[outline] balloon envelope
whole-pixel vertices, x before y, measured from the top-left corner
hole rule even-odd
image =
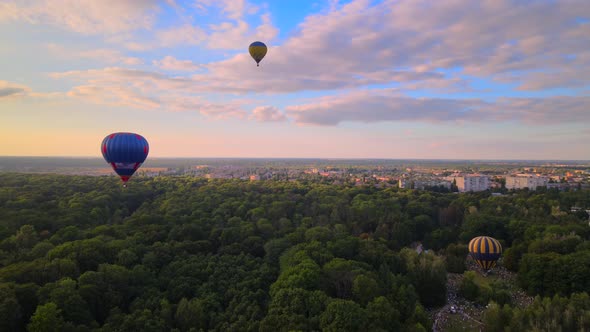
[[[474,238],[470,241],[468,246],[469,252],[471,256],[476,262],[480,267],[486,271],[492,268],[496,265],[496,261],[500,258],[502,252],[502,248],[500,244],[496,239],[486,236],[480,236]]]
[[[126,183],[129,179],[147,158],[149,151],[149,145],[146,139],[141,135],[133,133],[120,132],[108,135],[102,140],[101,151],[106,162],[110,164],[116,173],[120,176],[123,183]]]
[[[267,47],[264,43],[259,41],[254,41],[256,42],[251,43],[249,47],[249,52],[252,58],[257,62],[257,66],[260,62],[265,56],[267,52]]]

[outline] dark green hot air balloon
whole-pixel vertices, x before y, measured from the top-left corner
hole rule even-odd
[[[249,52],[252,58],[256,61],[257,65],[258,67],[260,62],[263,58],[264,58],[267,52],[267,47],[264,43],[259,41],[254,41],[256,42],[251,43],[249,47]]]

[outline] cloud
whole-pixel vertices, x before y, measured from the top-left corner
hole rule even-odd
[[[238,118],[242,119],[247,117],[247,112],[243,110],[242,106],[253,101],[244,99],[219,103],[210,102],[190,88],[190,80],[182,77],[170,77],[160,73],[116,67],[109,68],[51,73],[50,77],[61,79],[65,78],[84,83],[76,86],[66,93],[68,97],[81,99],[93,103],[113,106],[130,107],[139,109],[178,112],[197,112],[209,118],[220,119]]]
[[[573,123],[588,123],[590,120],[590,97],[586,96],[555,96],[557,97],[535,98],[501,98],[497,100],[496,105],[489,105],[482,110],[489,114],[495,120],[501,121],[508,120],[506,121],[514,120],[529,124],[550,124]]]
[[[326,90],[391,83],[404,85],[429,80],[446,89],[462,89],[470,79],[479,77],[518,84],[521,89],[534,90],[553,88],[576,87],[586,85],[590,63],[587,47],[590,43],[590,23],[579,22],[578,17],[590,17],[590,2],[577,0],[523,2],[519,0],[489,1],[456,0],[450,1],[412,0],[386,0],[376,4],[368,0],[354,0],[328,12],[309,16],[299,26],[299,31],[281,45],[269,45],[269,52],[258,69],[246,52],[229,59],[208,65],[209,73],[194,79],[213,81],[228,89],[262,92],[290,92],[308,90]],[[233,82],[240,78],[239,86]],[[449,74],[447,70],[454,70],[454,74]]]
[[[288,106],[284,114],[274,107],[266,106],[256,108],[248,118],[259,121],[284,121],[286,116],[294,119],[296,124],[308,124],[333,126],[346,121],[367,123],[389,121],[452,122],[519,122],[533,125],[537,124],[586,122],[590,120],[590,97],[561,96],[541,98],[499,98],[494,101],[486,101],[477,98],[467,99],[439,98],[414,98],[404,94],[405,89],[386,89],[358,90],[333,96],[311,99],[307,103]],[[217,91],[218,82],[212,81],[206,82],[184,77],[175,77],[156,72],[114,67],[81,71],[73,71],[49,74],[55,78],[65,78],[81,82],[85,85],[109,89],[104,99],[115,98],[123,105],[141,107],[154,101],[145,99],[141,96],[157,96],[157,108],[172,110],[198,110],[204,115],[218,117],[218,115],[243,117],[247,115],[240,107],[247,102],[243,100],[240,105],[213,104],[199,99],[198,95]],[[96,102],[95,93],[87,99]]]
[[[167,48],[181,45],[200,46],[210,49],[237,50],[246,48],[250,40],[260,40],[271,41],[278,35],[278,30],[273,24],[269,13],[259,14],[260,25],[252,27],[246,20],[246,16],[256,15],[260,9],[244,0],[199,0],[194,3],[201,15],[211,16],[215,14],[216,20],[221,23],[204,26],[193,23],[193,18],[187,15],[176,3],[169,4],[175,8],[182,24],[155,31],[155,39],[139,42],[133,39],[123,42],[128,49],[136,51],[144,51],[163,47]]]
[[[55,78],[67,78],[75,80],[87,80],[90,82],[113,83],[113,82],[120,83],[130,84],[130,85],[149,82],[156,82],[160,80],[181,81],[185,79],[179,78],[170,78],[164,74],[150,71],[118,67],[109,67],[101,69],[77,70],[62,72],[54,72],[49,74],[50,77]]]
[[[23,85],[0,80],[0,100],[17,97],[24,96],[32,90],[28,87]]]
[[[48,24],[76,32],[90,35],[97,34],[113,34],[140,29],[148,29],[153,25],[158,7],[156,0],[56,0],[7,0],[0,3],[0,21],[23,21],[34,24]]]
[[[570,122],[587,120],[588,99],[584,97],[510,98],[490,99],[413,98],[401,93],[412,90],[453,93],[460,92],[487,92],[472,88],[472,80],[480,78],[512,83],[522,90],[541,90],[553,88],[587,87],[590,74],[590,51],[584,46],[590,44],[590,24],[578,18],[590,16],[590,3],[575,0],[523,2],[519,0],[486,1],[476,2],[468,0],[435,1],[425,0],[386,0],[377,3],[369,0],[354,0],[344,4],[333,3],[329,11],[308,16],[299,26],[295,34],[278,46],[268,42],[269,50],[260,67],[256,67],[243,44],[244,37],[255,32],[243,17],[261,12],[244,2],[215,1],[195,1],[205,13],[213,15],[219,11],[224,18],[216,25],[198,27],[184,20],[182,25],[155,32],[154,45],[200,45],[211,48],[244,48],[241,53],[228,59],[195,67],[194,63],[169,56],[151,63],[161,70],[200,70],[189,77],[180,77],[157,71],[139,70],[117,67],[55,73],[51,77],[80,81],[82,86],[129,89],[127,95],[148,96],[155,95],[162,106],[165,100],[209,93],[263,93],[268,94],[366,88],[376,85],[395,86],[397,90],[363,91],[315,100],[286,108],[285,115],[274,108],[275,114],[292,117],[299,124],[335,125],[345,121],[369,122],[388,121],[462,122],[467,121],[516,121],[526,123]],[[211,104],[208,108],[221,110],[217,113],[243,115],[240,106],[225,109],[219,104]],[[270,36],[274,33],[269,14],[264,13],[259,28],[268,24]],[[269,119],[268,114],[260,110],[251,119]],[[186,105],[204,105],[205,101],[188,99]],[[150,43],[135,45],[140,48]]]
[[[283,122],[287,120],[286,116],[277,108],[272,106],[259,106],[254,109],[249,119],[253,119],[259,122]]]
[[[360,91],[343,95],[320,98],[314,102],[286,107],[287,116],[294,118],[296,123],[316,125],[333,126],[345,121],[368,123],[391,121],[443,122],[519,122],[533,125],[584,122],[590,122],[590,97],[570,97],[566,96],[542,98],[501,98],[492,103],[478,99],[418,98],[413,98],[394,93],[390,90],[380,90],[376,91]]]
[[[155,0],[7,0],[0,3],[0,22],[24,22],[32,24],[49,25],[87,35],[104,35],[108,42],[120,44],[133,51],[144,51],[160,48],[168,48],[180,45],[203,46],[213,49],[226,49],[230,50],[243,48],[243,40],[260,39],[270,41],[276,37],[278,30],[272,24],[269,13],[259,14],[260,24],[252,27],[245,21],[260,12],[258,7],[245,0],[195,0],[194,7],[201,9],[200,13],[210,17],[214,15],[222,23],[204,26],[187,13],[187,10],[173,0],[161,1]],[[172,8],[175,12],[174,22],[180,22],[165,28],[154,28],[156,21],[169,14],[161,9]],[[141,38],[135,33],[140,30],[149,30],[149,39]]]
[[[235,12],[230,12],[230,17],[233,21],[224,21],[222,17],[222,23],[209,25],[207,29],[189,24],[178,27],[172,27],[166,30],[157,32],[155,42],[142,45],[145,48],[168,47],[185,44],[192,45],[201,45],[209,49],[218,49],[231,50],[246,49],[251,40],[264,40],[268,42],[273,40],[278,34],[278,29],[273,26],[270,15],[267,13],[260,16],[261,20],[261,24],[253,28],[244,20],[240,18],[236,19]],[[132,47],[139,48],[139,45],[129,45]]]
[[[316,102],[300,105],[287,106],[286,111],[287,115],[294,118],[297,123],[302,124],[325,125],[336,125],[345,121],[362,122],[366,123],[386,121],[445,121],[460,120],[465,118],[465,111],[475,107],[481,107],[482,103],[476,100],[458,100],[434,98],[423,98],[419,99],[403,96],[388,90],[382,91],[359,91],[344,95],[319,98]]]
[[[195,71],[201,69],[201,65],[196,64],[189,60],[179,60],[172,56],[167,56],[160,60],[153,60],[153,64],[158,67],[165,70],[176,71]]]
[[[0,80],[0,101],[7,101],[16,99],[41,100],[48,101],[46,100],[61,98],[65,95],[61,92],[35,92],[29,87],[21,84],[5,81]]]
[[[21,94],[25,92],[26,91],[21,88],[11,87],[0,88],[0,98],[5,97]]]
[[[239,102],[219,103],[212,103],[199,96],[192,96],[177,94],[164,94],[160,95],[150,94],[145,94],[136,89],[124,86],[108,86],[84,85],[75,87],[68,92],[67,96],[75,98],[79,98],[93,103],[111,106],[122,107],[129,107],[138,109],[167,111],[178,112],[197,112],[209,118],[218,119],[245,118],[247,114],[246,111],[242,110]]]
[[[519,0],[483,1],[460,0],[442,1],[420,0],[386,0],[379,2],[364,0],[353,0],[345,4],[330,0],[330,10],[306,17],[292,37],[279,46],[271,43],[278,33],[269,13],[245,0],[196,0],[192,2],[202,15],[213,16],[220,23],[205,26],[194,23],[195,19],[174,1],[138,0],[57,0],[19,1],[13,0],[0,3],[0,21],[17,20],[38,24],[51,24],[88,34],[107,34],[110,41],[122,43],[130,50],[140,51],[181,45],[202,46],[211,49],[244,50],[241,54],[229,59],[208,65],[209,73],[194,79],[202,81],[210,81],[227,90],[281,93],[308,90],[329,90],[378,84],[411,84],[407,89],[421,88],[425,80],[432,86],[449,91],[466,88],[471,77],[489,78],[502,82],[517,83],[520,90],[540,90],[552,88],[585,87],[590,73],[590,23],[579,19],[590,17],[590,3],[582,0],[544,0],[523,2]],[[176,12],[178,25],[153,30],[151,40],[139,40],[131,32],[141,29],[152,29],[161,6],[171,6]],[[270,46],[269,53],[262,63],[263,70],[252,69],[252,62],[245,49],[251,40],[264,40]],[[258,14],[261,22],[255,27],[249,19]],[[458,68],[458,72],[451,76],[441,71]],[[127,63],[132,64],[138,59],[122,58]],[[114,53],[106,57],[115,59]],[[244,78],[238,85],[235,81]]]
[[[178,45],[199,45],[207,38],[206,32],[202,28],[189,24],[185,24],[178,27],[172,27],[165,30],[156,31],[156,44],[152,46],[146,44],[145,47],[170,47]]]
[[[62,58],[81,59],[86,59],[103,62],[111,64],[119,64],[130,65],[130,66],[143,64],[143,60],[139,58],[126,56],[117,50],[107,49],[79,50],[72,50],[57,44],[51,43],[46,45],[50,52]]]
[[[124,106],[143,109],[155,109],[160,107],[160,102],[155,98],[143,95],[127,87],[119,86],[111,86],[111,87],[87,85],[73,87],[67,94],[67,96],[72,97],[85,99],[94,103],[112,106]]]
[[[267,43],[273,40],[278,34],[278,29],[272,25],[270,14],[265,14],[261,15],[261,24],[254,29],[251,29],[248,23],[240,19],[236,21],[236,23],[225,22],[215,25],[211,25],[212,32],[207,39],[208,41],[206,46],[211,49],[225,49],[229,50],[234,49],[241,49],[245,50],[251,41],[258,40],[265,40]]]
[[[195,6],[203,12],[207,13],[207,7],[213,7],[220,10],[224,14],[229,18],[237,20],[242,18],[246,14],[252,15],[257,13],[259,9],[258,7],[250,3],[246,0],[195,0]]]

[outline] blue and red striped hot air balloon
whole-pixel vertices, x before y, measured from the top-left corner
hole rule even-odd
[[[123,132],[109,134],[102,140],[101,151],[106,162],[110,164],[116,173],[119,175],[125,186],[127,182],[131,177],[147,158],[149,151],[149,145],[146,139],[139,134]]]
[[[502,251],[502,247],[498,240],[491,237],[485,236],[479,236],[474,238],[469,242],[468,249],[471,256],[475,261],[483,270],[488,271],[496,265],[496,261],[500,258]]]

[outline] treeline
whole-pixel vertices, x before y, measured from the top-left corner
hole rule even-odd
[[[11,174],[0,174],[0,330],[59,331],[276,331],[300,330],[351,331],[428,331],[432,325],[426,309],[446,304],[446,272],[464,273],[467,241],[478,235],[490,235],[501,241],[506,250],[502,264],[519,274],[519,283],[529,294],[543,296],[536,305],[543,307],[546,301],[557,301],[562,308],[573,306],[586,317],[590,309],[585,292],[590,288],[590,230],[586,213],[569,214],[570,206],[590,206],[590,192],[520,191],[508,196],[492,197],[489,193],[455,194],[344,185],[275,181],[208,180],[190,177],[134,178],[127,189],[114,177],[95,177]],[[506,299],[506,287],[499,285],[482,298],[476,289],[474,297],[507,305],[488,309],[486,318],[498,316],[510,326],[525,327],[531,320],[525,309],[514,309]],[[578,327],[589,323],[586,319],[555,323]],[[408,247],[419,241],[428,252],[418,253]]]

